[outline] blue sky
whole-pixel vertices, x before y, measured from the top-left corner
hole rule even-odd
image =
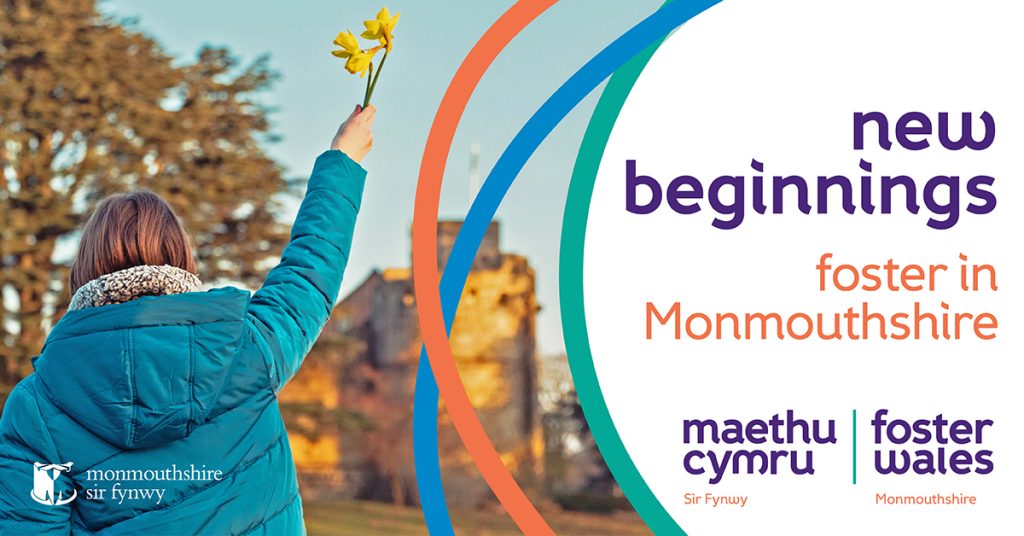
[[[339,30],[350,29],[359,34],[362,19],[372,18],[382,5],[403,14],[396,30],[396,42],[373,98],[378,109],[374,151],[364,160],[369,176],[343,292],[347,293],[373,269],[409,265],[411,219],[419,164],[429,127],[441,98],[461,59],[491,23],[513,4],[507,1],[399,1],[379,2],[326,0],[276,1],[180,0],[172,3],[143,0],[105,0],[100,7],[110,16],[138,18],[137,27],[159,41],[168,52],[183,61],[190,60],[203,44],[227,46],[245,63],[266,52],[282,79],[261,98],[276,110],[271,116],[274,132],[283,139],[267,148],[293,178],[308,173],[316,156],[327,148],[335,129],[362,97],[363,83],[343,70],[342,62],[330,56],[331,42]],[[498,156],[525,121],[564,80],[613,39],[657,8],[661,1],[562,0],[516,38],[487,73],[470,102],[456,136],[442,192],[441,218],[463,218],[469,206],[468,153],[473,142],[481,145],[481,174],[485,177]],[[527,256],[536,270],[538,296],[542,309],[538,319],[539,350],[545,354],[563,352],[557,290],[558,239],[568,181],[582,135],[597,98],[597,91],[579,106],[539,149],[515,183],[499,212],[503,250]]]

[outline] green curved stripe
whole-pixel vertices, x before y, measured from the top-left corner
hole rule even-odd
[[[560,248],[559,281],[562,325],[570,369],[583,410],[599,449],[612,473],[637,512],[654,533],[687,536],[684,530],[677,524],[644,481],[624,446],[612,420],[595,371],[586,325],[583,289],[584,247],[589,210],[597,173],[609,136],[627,96],[646,65],[663,40],[659,40],[614,73],[602,93],[584,135],[571,177],[563,220]]]

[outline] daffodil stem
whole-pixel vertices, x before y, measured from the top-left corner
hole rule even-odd
[[[370,95],[372,91],[371,88],[371,80],[374,78],[373,65],[371,61],[368,68],[368,74],[366,82],[366,89],[364,93],[364,102],[362,108],[365,109],[369,102]]]
[[[386,49],[375,74],[372,71],[372,63],[371,66],[371,71],[368,77],[368,84],[364,100],[363,108],[365,108],[369,105],[370,101],[386,59],[388,56],[388,52]],[[372,77],[372,84],[369,80]]]

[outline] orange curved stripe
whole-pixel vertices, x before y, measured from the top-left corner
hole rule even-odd
[[[553,535],[553,532],[507,470],[477,417],[457,370],[444,324],[438,284],[441,279],[437,269],[437,218],[442,180],[454,135],[469,99],[485,72],[508,43],[523,29],[558,0],[520,0],[501,16],[485,33],[469,53],[457,71],[442,100],[429,133],[421,163],[415,201],[412,240],[415,293],[420,324],[430,363],[441,395],[457,431],[482,475],[512,519],[525,534]]]

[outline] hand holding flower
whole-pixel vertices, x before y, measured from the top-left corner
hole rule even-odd
[[[357,105],[353,112],[339,128],[331,143],[331,149],[340,150],[358,164],[371,149],[373,144],[372,126],[375,116],[376,108],[372,105],[365,108]]]

